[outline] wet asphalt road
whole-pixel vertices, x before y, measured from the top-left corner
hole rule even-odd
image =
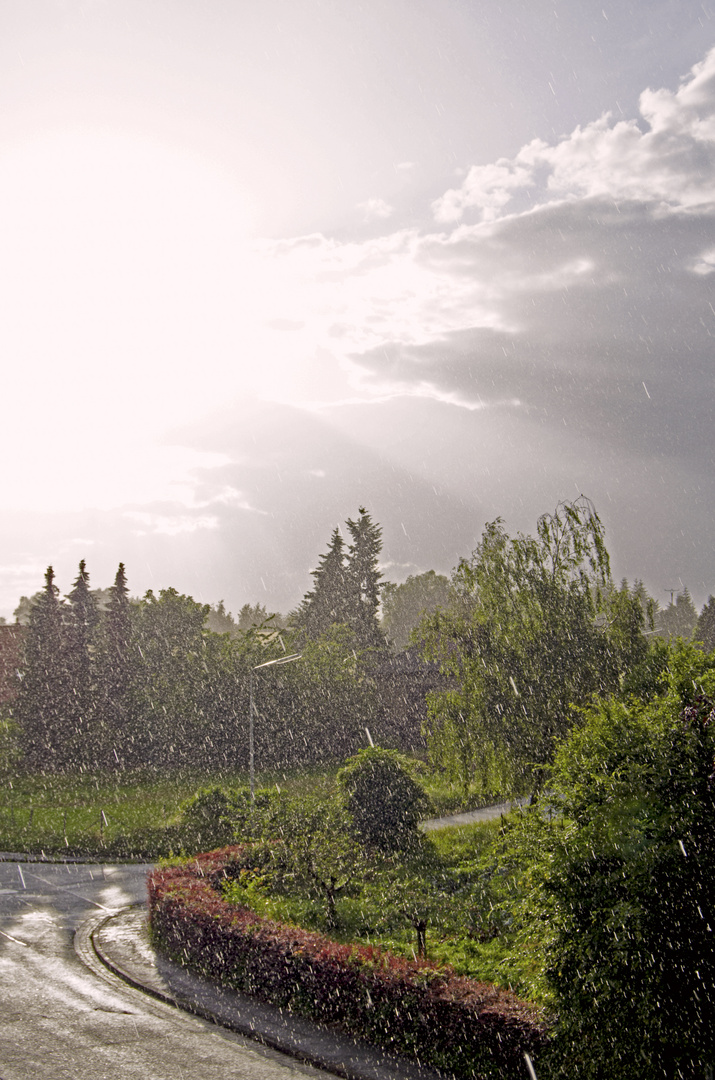
[[[91,913],[113,910],[144,901],[147,866],[22,863],[0,862],[0,1080],[103,1080],[125,1078],[144,1080],[221,1080],[244,1077],[253,1080],[289,1080],[290,1075],[316,1078],[328,1075],[143,995],[110,975],[88,970],[74,950],[74,931]]]

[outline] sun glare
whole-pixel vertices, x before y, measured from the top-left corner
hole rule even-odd
[[[250,240],[251,209],[237,182],[217,167],[160,145],[124,135],[68,132],[17,145],[0,155],[0,340],[7,370],[5,435],[29,447],[11,478],[5,477],[0,497],[5,506],[41,499],[72,505],[105,503],[111,486],[117,499],[127,498],[126,473],[166,431],[234,397],[260,395],[290,370],[294,355],[287,338],[266,326],[276,297],[269,270],[256,267]],[[78,465],[90,452],[103,461],[103,469],[85,468],[82,491],[75,486]],[[147,470],[164,488],[166,467]]]

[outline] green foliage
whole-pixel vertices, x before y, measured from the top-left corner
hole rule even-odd
[[[404,583],[399,585],[389,582],[384,585],[382,591],[382,628],[393,649],[404,649],[409,645],[411,633],[418,625],[424,615],[433,613],[437,608],[446,607],[449,601],[449,579],[431,570],[422,574],[408,577]]]
[[[280,894],[302,897],[319,905],[324,927],[332,931],[340,925],[337,903],[339,899],[350,894],[356,881],[364,878],[367,872],[367,864],[360,847],[351,836],[349,816],[333,792],[281,800],[276,803],[272,820],[266,822],[264,835],[274,838],[267,849],[269,856],[267,869],[272,890]]]
[[[204,664],[204,625],[209,605],[202,605],[172,589],[164,589],[157,598],[151,589],[133,611],[133,663],[135,684],[138,691],[137,725],[130,735],[130,752],[135,760],[155,760],[158,752],[165,761],[180,761],[190,756],[201,722],[201,701],[206,671]]]
[[[602,700],[586,709],[585,722],[559,749],[549,783],[549,805],[554,820],[534,810],[509,853],[524,858],[520,884],[522,926],[530,924],[542,950],[544,975],[553,993],[559,1018],[553,1075],[611,1078],[702,1076],[715,1042],[715,1022],[710,1005],[715,998],[715,829],[715,710],[715,661],[682,642],[671,650],[667,689],[653,702]]]
[[[32,776],[12,768],[17,744],[9,721],[9,746],[4,743],[5,726],[0,727],[0,740],[9,752],[9,771],[0,799],[0,850],[103,856],[115,853],[124,858],[153,858],[183,851],[191,854],[211,844],[209,835],[197,839],[195,827],[183,815],[198,793],[218,787],[228,806],[227,816],[236,840],[252,840],[275,833],[272,823],[277,817],[278,788],[257,788],[255,804],[251,802],[245,774],[178,771],[170,772],[160,767],[124,772],[41,774]],[[331,785],[333,775],[312,771],[279,778],[288,799],[300,796],[304,790],[321,790]],[[212,829],[210,813],[207,831]]]
[[[365,845],[386,851],[397,850],[408,845],[414,837],[419,819],[427,809],[428,802],[424,791],[414,777],[411,762],[394,751],[372,747],[362,750],[345,764],[338,774],[338,783],[344,793],[347,808],[357,835]]]
[[[516,786],[540,787],[543,765],[551,762],[556,745],[573,723],[572,705],[584,705],[593,694],[618,690],[628,671],[644,659],[649,645],[643,634],[644,614],[640,600],[625,587],[613,588],[601,522],[589,501],[582,498],[538,519],[537,536],[508,537],[499,519],[486,526],[482,539],[470,560],[462,560],[452,578],[453,602],[448,610],[438,611],[423,622],[420,633],[424,656],[439,663],[443,672],[454,679],[454,689],[429,695],[426,733],[433,762],[458,776],[466,792],[485,754],[510,757]]]
[[[212,786],[200,790],[182,806],[182,814],[180,823],[183,845],[188,852],[206,851],[225,846],[233,842],[235,837],[235,824],[234,799],[219,786]]]
[[[302,659],[271,674],[270,685],[265,685],[269,714],[275,718],[261,746],[259,760],[268,763],[275,751],[282,748],[283,760],[306,763],[313,761],[342,760],[366,742],[365,726],[371,724],[376,708],[375,686],[369,676],[368,655],[360,648],[354,632],[345,623],[330,627],[317,638],[307,640],[301,645]]]

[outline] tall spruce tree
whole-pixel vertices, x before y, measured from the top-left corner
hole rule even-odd
[[[131,639],[132,635],[131,608],[124,564],[120,562],[113,585],[109,590],[109,600],[102,619],[101,644],[98,663],[99,673],[99,701],[98,710],[103,750],[111,768],[123,764],[127,755],[131,758],[132,675]]]
[[[351,622],[350,592],[346,562],[346,554],[344,540],[337,526],[332,534],[328,550],[320,559],[318,567],[312,573],[314,587],[305,596],[296,614],[296,622],[311,637],[317,637],[326,632],[332,625]]]
[[[381,647],[385,645],[385,638],[379,624],[378,616],[382,575],[377,564],[382,547],[382,528],[374,522],[365,508],[360,507],[357,520],[348,519],[346,523],[352,539],[348,552],[347,578],[349,594],[349,621],[360,645],[367,647]]]
[[[67,715],[71,683],[67,666],[66,639],[58,588],[54,585],[54,571],[50,565],[45,573],[45,587],[30,610],[24,646],[24,662],[19,691],[12,707],[13,717],[22,729],[22,742],[26,764],[33,770],[61,770],[70,763],[72,750],[67,723]]]
[[[67,748],[71,765],[91,765],[96,763],[97,748],[94,744],[94,730],[96,685],[94,657],[99,616],[97,602],[89,587],[89,576],[84,558],[79,564],[78,575],[67,598],[68,604],[65,609],[66,627],[66,666],[69,682],[69,692],[65,720],[67,728]]]

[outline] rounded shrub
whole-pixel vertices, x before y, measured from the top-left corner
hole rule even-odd
[[[403,849],[414,838],[419,818],[429,807],[427,796],[415,778],[411,762],[393,750],[372,747],[360,751],[346,762],[338,774],[337,778],[356,832],[360,840],[368,846],[387,851]]]
[[[218,786],[201,789],[182,806],[182,815],[180,821],[180,833],[182,844],[185,850],[193,852],[219,848],[231,843],[234,839],[233,802],[231,795]]]

